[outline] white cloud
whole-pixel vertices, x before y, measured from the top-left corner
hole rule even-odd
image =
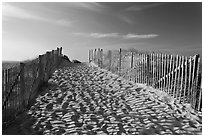
[[[128,17],[124,15],[119,14],[117,17],[123,21],[129,24],[134,24],[135,22]]]
[[[74,35],[79,36],[87,37],[96,38],[116,38],[121,36],[117,33],[105,33],[107,34],[103,33],[74,33]]]
[[[162,5],[162,3],[153,3],[149,4],[143,3],[145,4],[140,5],[142,4],[138,5],[140,4],[136,5],[134,5],[127,8],[125,9],[128,11],[142,11],[142,10],[150,8],[160,6],[158,5]]]
[[[145,39],[158,37],[160,35],[154,34],[133,34],[131,33],[124,35],[117,33],[74,33],[74,35],[79,36],[87,37],[92,38],[115,38],[130,39]]]
[[[61,19],[56,21],[55,20],[55,24],[61,26],[66,26],[64,27],[68,26],[71,26],[72,24],[72,22],[65,19]]]
[[[104,34],[96,33],[92,33],[88,36],[96,38],[107,38],[107,37],[111,38],[115,38],[119,37],[118,33],[110,33]]]
[[[37,16],[28,12],[28,11],[22,9],[15,6],[13,6],[7,3],[4,3],[2,6],[2,11],[3,19],[7,17],[11,17],[23,19],[27,19],[38,20],[44,21],[47,20],[39,16]]]
[[[101,11],[102,11],[107,8],[107,7],[99,3],[93,2],[74,2],[76,3],[71,3],[72,6],[78,7],[84,9],[90,10],[93,11],[98,11],[96,12]]]
[[[136,34],[129,34],[131,33],[128,34],[123,36],[124,39],[142,39],[153,38],[159,36],[156,34],[140,34],[142,35]]]
[[[41,21],[56,25],[61,26],[66,26],[64,27],[71,26],[73,21],[72,21],[65,19],[58,19],[46,18],[35,14],[18,7],[12,5],[7,3],[4,3],[2,7],[2,15],[3,15],[2,19],[4,20],[8,20],[8,18],[16,18],[21,19],[34,20]]]

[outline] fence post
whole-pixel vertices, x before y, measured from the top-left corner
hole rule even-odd
[[[21,94],[22,108],[24,108],[26,104],[25,103],[25,82],[24,77],[25,73],[24,75],[25,71],[25,67],[24,69],[25,64],[24,63],[20,63],[20,88]]]
[[[90,64],[90,50],[88,50],[88,61]]]
[[[94,50],[92,48],[91,53],[91,62],[94,62]]]
[[[96,65],[96,60],[97,50],[96,48],[94,51],[94,62]]]
[[[198,76],[199,70],[199,59],[200,59],[198,54],[194,56],[194,60],[193,71],[192,86],[192,90],[191,88],[193,96],[192,97],[192,105],[194,109],[195,107],[194,108],[195,105],[197,92],[198,90],[197,89],[198,83],[197,85],[197,81],[199,74]]]
[[[199,112],[202,108],[202,77],[201,75],[200,82],[200,90],[198,102],[198,110]]]
[[[59,51],[59,55],[62,55],[62,47],[60,47]]]
[[[61,63],[62,57],[61,59],[62,55],[62,47],[60,47],[59,52],[59,54],[57,58],[58,60],[58,64]]]
[[[97,55],[97,62],[99,68],[100,66],[100,48],[98,48]]]
[[[177,54],[176,59],[176,64],[175,68],[173,72],[175,72],[174,80],[174,84],[173,95],[173,99],[175,96],[175,92],[177,92],[176,88],[177,84],[176,86],[177,82],[177,73],[178,69],[177,71],[178,65],[179,61],[178,63],[179,59],[179,56]]]
[[[112,59],[112,51],[110,50],[108,51],[109,61],[109,71],[111,71],[111,65],[112,61],[111,63]]]
[[[184,60],[185,60],[185,66],[184,64],[185,68],[185,74],[184,79],[185,77],[184,84],[184,93],[183,102],[185,102],[185,99],[187,87],[188,83],[187,85],[187,78],[188,74],[187,76],[188,70],[187,72],[188,68],[188,58],[186,56]]]
[[[151,84],[150,83],[150,73],[149,75],[150,71],[149,73],[150,62],[150,58],[148,53],[147,55],[147,69],[146,67],[147,71],[146,69],[147,73],[147,85]]]
[[[119,63],[118,72],[120,76],[121,74],[121,62],[122,64],[121,60],[122,62],[121,58],[122,54],[122,49],[120,47],[119,52]]]
[[[39,69],[38,76],[40,80],[44,80],[44,75],[43,68],[42,59],[43,55],[39,55],[39,63],[38,67]]]
[[[191,89],[192,84],[191,86],[192,80],[191,82],[192,76],[192,58],[190,55],[190,57],[189,64],[190,62],[189,67],[189,76],[188,77],[189,81],[188,90],[187,89],[188,93],[188,97],[189,101],[188,99],[189,102],[191,98],[190,97],[191,93],[190,95],[191,91],[190,93]]]
[[[181,68],[182,66],[181,70],[182,68],[181,73],[181,80],[180,89],[179,102],[181,102],[181,97],[183,89],[184,73],[185,69],[184,68],[185,65],[184,56],[182,56],[181,66],[182,64]]]
[[[45,80],[46,82],[49,78],[50,64],[50,60],[49,62],[50,58],[49,60],[50,56],[50,52],[46,52],[45,59],[46,60],[45,67]]]
[[[134,55],[133,57],[133,52],[131,52],[131,62],[130,67],[133,68],[133,61],[134,57],[133,59]]]
[[[103,49],[101,49],[101,68],[103,68]]]

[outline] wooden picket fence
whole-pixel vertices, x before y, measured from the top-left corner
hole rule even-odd
[[[39,92],[39,89],[42,84],[47,81],[51,75],[53,70],[60,64],[61,60],[62,52],[62,48],[57,48],[57,50],[53,50],[50,52],[46,52],[46,54],[41,55],[37,58],[31,61],[25,63],[23,62],[19,64],[21,65],[11,68],[2,70],[2,121],[3,127],[5,127],[16,118],[16,116],[25,110],[30,104]]]
[[[103,49],[95,49],[93,50],[89,50],[89,62],[93,62],[100,67],[108,70],[112,72],[120,75],[127,79],[131,80],[137,83],[142,83],[164,91],[166,92],[176,99],[179,103],[190,103],[193,108],[198,111],[202,111],[202,102],[201,79],[201,67],[200,56],[196,55],[192,57],[187,57],[175,55],[171,55],[159,53],[141,52],[134,50],[131,51],[123,49],[103,51]]]

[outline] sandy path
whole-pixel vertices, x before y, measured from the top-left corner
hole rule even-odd
[[[119,134],[148,134],[152,135],[157,134],[202,134],[202,117],[197,116],[192,113],[187,114],[183,114],[181,107],[177,106],[177,108],[172,108],[173,105],[167,104],[158,99],[154,98],[152,89],[143,85],[134,83],[126,80],[105,70],[103,70],[96,68],[92,68],[85,66],[77,66],[75,67],[66,67],[62,69],[59,69],[54,72],[52,77],[49,81],[50,86],[48,86],[44,93],[37,98],[35,103],[27,113],[33,119],[32,128],[26,129],[28,122],[21,124],[22,131],[27,132],[23,134],[50,134],[54,135],[59,134],[108,134],[112,135]]]

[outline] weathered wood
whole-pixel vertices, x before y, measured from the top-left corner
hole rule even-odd
[[[137,83],[139,83],[140,70],[140,61],[139,54],[138,52],[138,56],[137,69]]]
[[[152,85],[156,84],[155,83],[155,54],[153,52],[152,56],[153,60],[153,65],[152,63],[153,67],[153,72],[152,77],[153,75],[152,80]]]
[[[118,74],[121,75],[121,70],[122,58],[122,49],[120,47],[119,52],[119,63],[118,70]]]
[[[147,85],[149,85],[150,81],[149,83],[150,75],[150,58],[148,53],[147,56],[147,69],[146,67],[147,75]]]
[[[162,64],[161,59],[161,54],[158,55],[159,59],[159,63],[158,67],[159,71],[158,70],[159,74],[158,77],[159,75],[159,79],[158,88],[161,89],[161,79],[160,81],[161,77],[161,64],[162,66],[161,62]]]
[[[91,57],[91,61],[94,62],[94,50],[92,48],[91,53],[92,53]]]
[[[132,70],[133,66],[134,54],[135,53],[131,52],[131,58],[130,67]]]
[[[159,67],[159,62],[158,57],[159,59],[158,54],[157,52],[156,57],[156,81],[155,79],[156,89],[158,86],[159,74],[159,70],[158,67],[159,69],[158,65]]]
[[[142,78],[141,74],[142,76],[141,63],[141,53],[139,53],[139,83],[141,83],[141,76]]]
[[[60,55],[62,55],[62,47],[60,47]]]
[[[91,52],[91,50],[88,50],[88,59],[90,64],[91,60],[90,57],[91,59],[91,54],[90,56]]]
[[[200,59],[199,55],[195,55],[194,62],[194,72],[193,77],[194,75],[193,82],[193,87],[192,88],[193,96],[192,105],[194,109],[196,105],[196,103],[197,97],[196,99],[197,95],[198,91],[199,93],[198,88],[198,83],[199,71]]]
[[[15,67],[5,70],[2,71],[2,107],[3,113],[2,111],[3,117],[3,124],[7,123],[14,119],[16,114],[24,110],[27,105],[27,95],[31,94],[35,88],[33,87],[38,87],[39,85],[36,81],[38,77],[43,75],[44,69],[46,69],[46,71],[50,73],[49,69],[54,67],[54,66],[58,64],[58,61],[55,61],[54,54],[59,54],[59,48],[58,51],[55,50],[53,55],[53,51],[49,58],[49,56],[48,56],[46,64],[42,65],[42,70],[37,67],[41,67],[41,63],[37,64],[35,59],[32,61],[25,64],[24,63],[20,63],[19,68]],[[26,81],[25,81],[28,77],[31,81],[31,83],[30,83],[25,86]],[[56,56],[56,59],[59,60],[58,56]],[[39,70],[41,74],[38,74]]]
[[[177,71],[179,70],[176,69],[178,66],[178,60],[179,56],[177,54],[176,59],[176,63],[174,74],[175,72],[174,81],[174,86],[173,93],[173,97],[175,97],[177,90],[176,92],[177,88],[176,90],[177,82]]]
[[[196,110],[201,111],[196,108],[196,107],[198,103],[199,103],[201,102],[196,103],[198,101],[197,96],[199,93],[200,91],[201,93],[201,87],[202,89],[201,84],[200,82],[199,84],[199,79],[200,81],[199,77],[200,65],[200,57],[198,57],[198,62],[197,71],[196,82],[194,83],[196,83],[195,87],[196,85],[195,89],[196,91],[195,102],[194,101]],[[200,85],[200,89],[199,87]]]
[[[96,57],[96,49],[94,49],[93,52],[93,63],[95,63]]]
[[[198,103],[198,109],[196,110],[201,111],[202,101],[202,78],[201,76],[200,83],[200,89]]]
[[[8,84],[8,80],[9,78],[8,73],[8,69],[6,69],[6,90],[5,94],[7,98],[8,90],[9,92]],[[6,121],[8,121],[8,119],[7,115],[9,115],[7,112],[8,104],[8,102],[5,97],[5,102],[4,107],[5,105],[5,111]]]
[[[168,67],[168,57],[166,53],[165,55],[165,61],[164,72],[165,78],[164,82],[165,80],[164,85],[164,89],[166,93],[167,90],[168,76],[167,73],[168,75],[168,69],[167,71]]]
[[[145,62],[145,66],[144,70],[146,74],[144,78],[145,78],[145,82],[148,86],[148,77],[147,79],[148,75],[147,62],[147,54],[144,54],[145,61],[143,62]]]
[[[175,70],[174,72],[175,68],[176,65],[175,64],[175,59],[176,59],[174,55],[172,59],[172,64],[171,77],[171,81],[170,94],[173,94],[174,80]]]
[[[177,72],[175,81],[176,81],[175,87],[176,91],[175,89],[176,93],[175,96],[176,94],[176,99],[178,99],[179,91],[178,87],[181,87],[179,86],[180,82],[179,84],[180,80],[180,74],[181,66],[180,61],[181,63],[180,56],[178,56],[178,62],[176,72]]]
[[[181,61],[182,66],[181,67],[181,78],[180,89],[180,93],[178,101],[181,102],[181,99],[183,88],[184,83],[183,85],[184,78],[185,68],[184,70],[185,66],[185,63],[184,56],[182,56]]]
[[[25,105],[25,82],[24,78],[25,68],[24,69],[25,64],[24,63],[20,63],[20,85],[21,95],[22,107],[25,107],[26,103]]]
[[[184,83],[184,91],[183,100],[183,104],[185,102],[186,94],[188,83],[188,76],[187,78],[188,74],[188,59],[189,58],[185,57],[185,73],[184,80],[185,78]]]
[[[112,62],[112,51],[110,50],[108,51],[109,61],[109,71],[111,71],[111,70],[112,66],[111,68]]]
[[[5,99],[5,69],[3,69],[2,72],[2,103],[3,105],[3,103]],[[2,111],[3,110],[5,109],[5,107],[6,106],[2,105]],[[3,111],[3,115],[4,115],[4,111]]]
[[[145,71],[144,73],[144,64],[143,55],[145,54],[141,54],[141,83],[144,83],[143,79]]]
[[[10,92],[13,92],[10,94],[14,94],[10,96],[12,96],[12,100],[10,99],[9,98],[10,102],[10,107],[12,111],[11,112],[11,113],[15,113],[14,108],[15,110],[14,105],[16,102],[14,101],[16,101],[13,96],[14,96],[15,92],[15,90],[14,92],[15,87],[12,87],[12,83],[14,82],[13,78],[14,80],[14,76],[12,75],[14,75],[13,68],[11,68],[9,74],[10,72],[9,80],[10,78],[10,83],[9,81],[10,85],[9,83],[10,87]]]
[[[169,93],[169,87],[170,83],[169,82],[170,76],[169,72],[170,74],[170,64],[171,58],[170,57],[172,56],[168,55],[167,56],[167,72],[168,76],[167,74],[166,88],[166,92]]]
[[[44,73],[44,81],[47,81],[49,77],[49,73],[50,69],[49,70],[50,64],[49,60],[50,56],[49,58],[50,54],[50,52],[46,52],[45,56],[45,60]],[[39,71],[39,73],[40,73],[40,72]]]
[[[97,51],[97,63],[96,63],[100,68],[100,48],[98,48]]]
[[[198,55],[195,55],[193,58],[193,64],[192,77],[191,82],[192,80],[192,86],[191,91],[190,91],[192,96],[191,100],[191,104],[195,103],[194,102],[196,89],[195,91],[195,82],[196,82],[195,78],[197,65]]]
[[[161,60],[162,64],[161,62],[162,66],[162,68],[161,66],[162,70],[161,73],[162,71],[161,75],[162,79],[161,80],[161,89],[163,92],[164,88],[165,77],[164,72],[165,67],[164,69],[165,61],[165,56],[166,55],[162,54],[162,62]]]
[[[190,55],[189,66],[189,71],[188,75],[189,73],[188,78],[188,83],[189,81],[188,86],[188,91],[187,89],[188,93],[188,101],[190,101],[191,97],[191,91],[190,93],[191,89],[191,85],[192,86],[191,84],[192,72],[192,58]]]
[[[104,59],[103,54],[103,49],[101,49],[101,68],[103,68],[103,63]]]
[[[43,55],[39,55],[39,59],[38,57],[39,61],[38,68],[38,78],[41,80],[45,81],[48,79],[46,79],[44,74],[45,74],[43,67]]]

